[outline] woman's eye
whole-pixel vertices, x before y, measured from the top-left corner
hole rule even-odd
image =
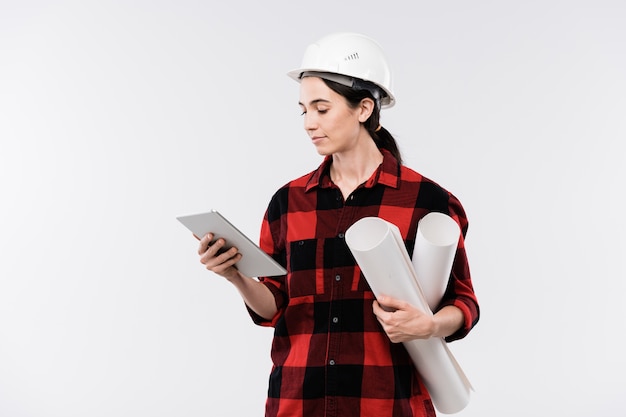
[[[316,109],[317,113],[322,114],[324,114],[328,112],[328,109]],[[306,114],[307,112],[306,110],[302,110],[301,115],[302,116]]]

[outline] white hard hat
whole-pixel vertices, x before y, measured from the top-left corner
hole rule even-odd
[[[300,68],[287,72],[290,77],[299,82],[303,76],[310,75],[333,80],[352,87],[363,88],[354,78],[370,82],[374,84],[384,91],[385,96],[380,97],[381,107],[392,107],[395,103],[395,98],[392,89],[392,78],[390,69],[383,51],[379,44],[372,39],[362,34],[346,32],[341,32],[325,36],[307,47]],[[347,76],[343,77],[323,76],[328,73]]]

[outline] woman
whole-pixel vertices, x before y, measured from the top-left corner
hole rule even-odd
[[[351,33],[331,34],[308,47],[300,69],[290,72],[290,76],[300,82],[300,106],[304,120],[304,127],[318,153],[326,157],[317,169],[284,185],[272,197],[262,223],[260,246],[288,269],[287,276],[251,278],[240,273],[233,265],[242,257],[235,248],[219,253],[225,242],[221,239],[213,242],[211,233],[201,239],[198,252],[206,268],[224,277],[237,288],[257,325],[275,327],[271,356],[273,361],[265,416],[434,416],[435,412],[429,395],[402,342],[419,338],[442,337],[449,341],[464,337],[478,321],[479,309],[472,285],[463,242],[468,223],[460,202],[445,189],[403,165],[395,139],[379,123],[380,109],[395,104],[387,61],[377,43],[363,35]],[[428,315],[411,305],[389,297],[376,300],[344,241],[344,232],[362,217],[377,216],[398,225],[408,250],[412,254],[418,220],[431,211],[445,212],[458,222],[462,231],[447,291],[434,315]]]

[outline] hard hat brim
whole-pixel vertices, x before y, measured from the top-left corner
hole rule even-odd
[[[330,72],[326,69],[314,68],[299,68],[287,72],[287,75],[295,81],[300,82],[303,74],[307,72],[325,73],[332,74],[336,74],[340,76],[346,77],[357,78],[349,75]],[[381,99],[381,108],[389,108],[395,106],[395,97],[391,91],[377,83],[372,83],[374,84],[385,92],[386,96]]]

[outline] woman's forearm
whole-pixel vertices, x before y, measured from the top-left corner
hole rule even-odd
[[[254,279],[238,273],[237,276],[229,280],[238,290],[243,300],[249,308],[265,319],[270,320],[274,317],[278,310],[277,309],[274,296],[266,286],[260,282]]]
[[[446,337],[452,335],[462,327],[464,322],[464,316],[461,310],[457,307],[451,305],[447,305],[440,310],[432,317],[436,326],[432,337]]]

